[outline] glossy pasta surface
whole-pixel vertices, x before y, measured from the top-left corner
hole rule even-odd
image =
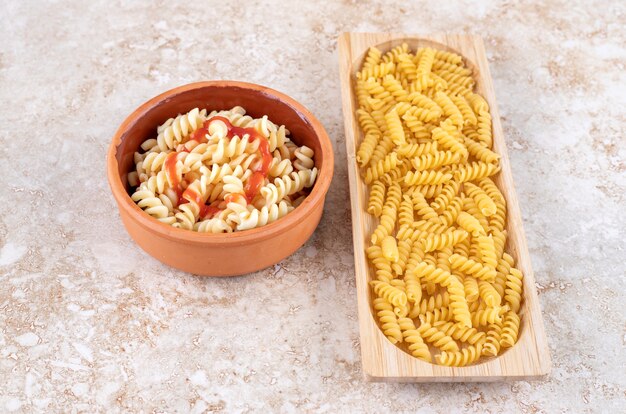
[[[491,177],[500,171],[499,155],[493,151],[491,115],[486,100],[474,91],[475,80],[460,55],[431,48],[422,48],[413,51],[404,43],[385,53],[375,48],[370,49],[355,79],[356,95],[359,108],[356,114],[364,136],[356,155],[364,183],[369,187],[368,213],[375,217],[378,224],[371,235],[370,246],[365,250],[375,275],[371,283],[374,313],[384,334],[395,344],[414,356],[428,362],[451,366],[463,366],[480,362],[484,358],[495,356],[515,344],[519,333],[523,275],[515,266],[512,256],[506,252],[506,201]]]
[[[193,231],[213,233],[227,233],[264,226],[285,216],[302,202],[314,184],[317,176],[313,150],[305,146],[298,146],[289,137],[290,133],[285,127],[274,124],[267,116],[252,119],[241,106],[234,109],[208,112],[197,108],[168,120],[156,129],[156,137],[145,141],[134,155],[135,169],[128,174],[129,185],[134,188],[131,197],[147,214],[168,225]]]

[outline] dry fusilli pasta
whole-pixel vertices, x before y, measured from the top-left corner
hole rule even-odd
[[[471,70],[464,65],[463,58],[455,53],[422,47],[413,53],[405,43],[385,53],[375,48],[370,49],[356,78],[357,120],[363,131],[363,138],[356,154],[363,180],[370,188],[366,211],[378,220],[366,252],[376,276],[371,282],[374,310],[382,330],[389,340],[415,357],[429,362],[450,366],[462,366],[479,362],[481,357],[493,357],[516,343],[521,322],[519,314],[523,296],[523,276],[506,250],[506,200],[492,179],[500,170],[500,156],[492,150],[491,116],[487,102],[473,91],[475,81]],[[152,158],[137,174],[150,169],[151,162],[161,162]]]

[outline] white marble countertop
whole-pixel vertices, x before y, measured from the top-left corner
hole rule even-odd
[[[481,412],[624,412],[626,408],[626,296],[625,292],[626,92],[626,3],[618,1],[576,2],[434,2],[378,1],[237,3],[160,1],[30,2],[8,0],[0,8],[0,193],[3,203],[0,231],[0,412]],[[484,35],[534,265],[554,369],[546,381],[485,384],[365,384],[361,374],[336,38],[341,31],[461,32]],[[198,278],[163,266],[136,247],[123,228],[105,178],[105,152],[111,136],[124,117],[144,100],[175,86],[204,79],[235,79],[261,83],[285,92],[306,105],[326,127],[336,146],[336,173],[321,226],[301,251],[271,269],[235,279]]]

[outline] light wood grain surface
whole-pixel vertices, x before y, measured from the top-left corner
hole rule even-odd
[[[443,35],[425,36],[405,34],[375,33],[344,33],[339,39],[340,71],[350,189],[355,265],[363,372],[367,379],[374,381],[429,382],[486,381],[536,379],[547,375],[550,370],[550,358],[520,211],[512,177],[510,165],[483,42],[479,36],[459,35]],[[493,149],[500,154],[501,171],[494,178],[506,199],[508,207],[507,229],[508,233],[507,250],[515,258],[518,268],[524,273],[524,298],[520,314],[522,318],[518,343],[498,357],[487,359],[481,359],[480,363],[465,367],[447,367],[430,364],[413,357],[389,341],[378,327],[372,312],[369,283],[373,275],[364,252],[369,236],[377,224],[377,220],[368,214],[365,209],[368,193],[367,187],[360,178],[355,153],[363,137],[355,115],[357,107],[353,81],[369,47],[376,46],[384,52],[405,42],[414,50],[418,47],[430,46],[458,53],[466,59],[467,66],[472,69],[476,78],[476,91],[486,99],[490,106],[493,119]]]

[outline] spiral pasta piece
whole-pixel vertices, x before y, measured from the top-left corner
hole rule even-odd
[[[472,181],[488,177],[495,174],[499,171],[499,166],[495,164],[480,162],[472,162],[471,164],[462,167],[455,172],[455,179],[461,182],[465,182]]]
[[[200,221],[194,224],[194,230],[203,233],[229,233],[233,231],[232,227],[224,220],[217,217],[209,219]]]
[[[500,345],[501,347],[506,348],[512,347],[517,341],[520,323],[521,321],[519,315],[514,311],[507,311],[504,317],[501,334]]]
[[[416,211],[418,216],[425,220],[436,220],[438,217],[437,213],[433,210],[426,200],[424,196],[421,192],[415,192],[411,198],[412,207]]]
[[[501,347],[500,343],[501,339],[501,335],[502,327],[500,323],[494,323],[488,325],[485,341],[482,352],[482,355],[489,356],[495,356],[499,354]]]
[[[501,315],[502,309],[501,307],[493,307],[476,311],[472,316],[472,326],[482,326],[490,324],[501,323],[502,319]]]
[[[463,201],[462,209],[467,213],[474,217],[479,223],[482,228],[482,232],[478,232],[476,236],[486,234],[487,231],[491,229],[490,225],[486,218],[482,214],[471,197],[464,197],[462,201]]]
[[[206,112],[202,113],[198,108],[195,108],[187,113],[179,115],[177,117],[169,119],[162,125],[158,129],[157,144],[160,150],[164,152],[173,149],[188,136],[204,123]]]
[[[410,186],[422,185],[426,184],[431,185],[442,184],[452,179],[452,175],[448,173],[443,173],[439,171],[428,170],[424,171],[418,172],[409,171],[406,175],[404,179],[404,184]]]
[[[496,255],[496,251],[495,246],[492,235],[486,236],[482,235],[475,238],[480,255],[481,260],[485,266],[495,270],[498,263],[498,259]]]
[[[381,135],[375,134],[367,134],[363,140],[356,154],[357,160],[362,167],[364,167],[368,164],[371,159],[375,149],[379,143]]]
[[[423,282],[430,282],[434,284],[438,284],[446,288],[452,281],[452,279],[456,279],[448,272],[444,270],[435,267],[436,261],[435,259],[433,264],[430,264],[425,261],[418,264],[413,271],[414,271]]]
[[[376,298],[373,302],[373,307],[376,312],[381,325],[381,328],[383,332],[393,344],[404,341],[397,317],[393,310],[393,306],[384,299],[382,298]]]
[[[483,280],[479,280],[478,283],[479,289],[479,293],[481,298],[488,307],[495,307],[500,305],[501,301],[501,297],[495,289],[491,284]]]
[[[373,245],[366,249],[366,254],[368,258],[375,268],[376,276],[377,280],[383,281],[389,283],[390,283],[393,278],[392,270],[390,261],[383,256],[382,250],[380,246]]]
[[[466,99],[461,95],[452,95],[451,99],[455,106],[458,108],[462,115],[464,120],[464,125],[476,125],[478,121],[477,118]],[[457,79],[465,79],[472,80],[471,76],[465,76],[446,71],[439,75],[449,83],[457,83]],[[461,86],[468,87],[466,83],[468,81],[462,81]],[[448,77],[446,75],[448,74],[452,74]]]
[[[273,177],[282,177],[286,176],[290,174],[294,171],[293,165],[289,159],[285,159],[281,160],[274,158],[270,167],[268,176]]]
[[[407,102],[409,93],[403,87],[400,81],[396,79],[393,75],[388,75],[383,78],[382,84],[382,88],[391,96],[392,96],[394,101],[399,102]]]
[[[395,68],[395,62],[383,62],[376,65],[369,67],[365,68],[360,72],[357,73],[357,77],[361,79],[376,78],[381,78],[388,74],[392,73]]]
[[[451,133],[446,127],[452,125],[447,121],[443,121],[441,125],[433,129],[432,134],[432,139],[436,141],[439,147],[449,150],[455,154],[461,159],[465,160],[468,156],[468,151],[464,144]]]
[[[419,309],[418,314],[424,314],[428,312],[432,312],[437,309],[449,306],[450,302],[450,298],[447,291],[442,294],[438,294],[424,299],[418,304],[416,303],[415,307]]]
[[[409,48],[407,43],[403,43],[399,45],[391,49],[391,50],[384,54],[383,58],[382,58],[384,62],[396,62],[398,61],[400,57],[408,52]]]
[[[411,132],[415,133],[417,138],[427,138],[428,134],[423,134],[422,131],[428,132],[428,127],[426,126],[441,116],[441,112],[434,111],[417,106],[406,104],[406,111],[403,113],[402,118]]]
[[[518,312],[520,308],[522,291],[523,289],[523,275],[518,269],[511,267],[509,273],[506,278],[506,285],[505,294],[504,298],[506,302],[514,312]]]
[[[408,163],[403,162],[380,177],[380,181],[384,183],[384,184],[388,186],[392,183],[400,183],[408,171],[409,170]]]
[[[492,200],[496,206],[496,211],[489,219],[488,225],[490,229],[494,229],[500,231],[504,231],[506,220],[506,202],[502,194],[490,178],[487,177],[480,180],[479,185]]]
[[[421,281],[416,273],[415,274],[414,268],[407,270],[404,275],[405,289],[407,297],[407,300],[415,304],[419,304],[422,297]]]
[[[440,222],[445,226],[452,226],[456,220],[462,208],[462,200],[458,197],[454,197],[439,217]]]
[[[163,200],[156,196],[154,192],[145,187],[141,187],[131,195],[131,199],[142,209],[151,216],[161,221],[168,218],[170,211],[166,205],[164,205]]]
[[[412,240],[401,240],[397,242],[398,250],[398,260],[392,264],[392,268],[396,275],[400,276],[403,275],[405,270],[408,263],[409,256],[412,248],[413,242]]]
[[[356,113],[358,121],[365,135],[375,135],[380,137],[382,134],[382,132],[371,114],[371,113],[363,109],[358,109]]]
[[[464,59],[459,55],[455,53],[441,50],[436,50],[435,57],[435,63],[439,61],[440,62],[444,62],[457,65],[462,65]]]
[[[426,322],[422,322],[418,329],[417,328],[418,332],[425,341],[429,343],[443,351],[448,351],[455,352],[459,350],[459,348],[457,344],[450,336],[446,335]]]
[[[401,226],[396,233],[396,237],[401,240],[405,239],[409,239],[415,241],[428,235],[429,234],[440,234],[444,232],[446,228],[442,225],[434,221],[421,220],[421,221],[414,222],[409,226]],[[421,241],[418,245],[422,246]]]
[[[427,362],[432,362],[432,357],[429,348],[424,342],[412,319],[405,317],[401,317],[398,321],[405,343],[408,344],[408,351],[415,357],[421,359]]]
[[[497,260],[501,259],[505,249],[506,245],[507,231],[500,231],[496,229],[491,229],[491,234],[494,244],[496,252],[496,256]]]
[[[422,144],[429,144],[430,142],[431,132],[433,128],[428,124],[425,123],[416,116],[416,113],[413,112],[409,113],[405,113],[402,118],[405,129],[405,136],[413,139],[417,143],[412,146],[407,147],[416,150],[415,145]],[[422,120],[430,117],[429,113],[424,111],[418,114],[422,116]],[[398,150],[403,147],[407,145],[398,146]]]
[[[479,286],[478,281],[473,277],[468,275],[463,278],[463,283],[466,299],[468,303],[476,301],[479,297]]]
[[[294,144],[287,136],[289,132],[283,124],[277,128],[271,121],[267,121],[275,127],[269,129],[268,144],[269,142],[269,150],[273,152],[274,151],[279,150],[285,147],[289,148],[289,144]],[[268,118],[265,115],[264,119]]]
[[[477,118],[477,136],[478,140],[486,146],[491,147],[493,142],[492,133],[492,118],[489,112],[483,110],[478,113]]]
[[[270,183],[262,187],[259,192],[261,196],[265,199],[265,205],[270,205],[275,204],[286,197],[299,192],[306,188],[311,187],[316,179],[317,169],[313,168],[312,170],[306,170],[294,171],[289,175],[275,178],[273,183]],[[227,180],[225,176],[224,181]]]
[[[457,352],[447,352],[445,351],[440,354],[435,356],[437,363],[447,366],[452,366],[459,367],[468,365],[475,362],[480,358],[482,351],[482,343],[477,343],[479,344],[469,346]]]
[[[425,237],[422,242],[423,247],[425,252],[429,252],[442,249],[446,247],[451,247],[468,237],[468,233],[463,230],[452,230],[444,233],[438,234],[430,234]]]
[[[460,324],[470,328],[473,326],[471,318],[472,316],[469,310],[462,283],[453,275],[447,288],[450,296],[450,307],[454,316],[454,319]]]
[[[400,186],[396,184],[392,184],[389,188],[387,194],[387,198],[380,217],[380,222],[372,235],[371,240],[373,244],[379,243],[386,236],[391,234],[394,228],[397,217],[397,212],[402,194]]]
[[[382,53],[378,48],[374,47],[370,47],[366,56],[365,61],[363,65],[363,69],[369,69],[375,66],[380,63],[382,55]]]
[[[391,262],[396,263],[399,259],[399,254],[397,242],[395,237],[390,236],[386,236],[381,243],[381,247],[383,254],[383,256]]]
[[[393,305],[399,307],[404,307],[407,303],[407,297],[404,291],[393,286],[388,282],[383,281],[379,280],[375,280],[370,282],[377,296],[384,298],[388,302]]]
[[[385,157],[393,148],[393,143],[389,135],[384,135],[375,148],[371,158],[370,159],[369,165],[374,165],[381,160],[385,158]]]
[[[463,256],[458,254],[452,254],[449,259],[452,269],[457,269],[462,272],[488,282],[494,282],[496,275],[496,270],[491,268],[486,267],[472,259]]]
[[[377,180],[383,175],[387,173],[396,168],[401,161],[399,161],[396,153],[395,152],[388,155],[382,160],[378,162],[371,167],[367,169],[364,176],[364,180],[366,184],[369,184],[375,180]]]
[[[399,206],[398,221],[399,226],[407,226],[411,224],[414,219],[413,202],[411,198],[407,195],[403,195],[403,199]]]
[[[513,258],[507,253],[503,253],[502,257],[499,261],[496,271],[496,278],[494,283],[494,287],[502,297],[505,297],[505,290],[507,278],[509,276],[511,267],[513,266],[514,262]]]
[[[419,307],[415,307],[410,311],[408,316],[412,318],[419,318],[420,322],[426,322],[432,325],[433,324],[440,321],[452,321],[454,316],[452,310],[449,306],[447,307],[437,308],[432,311],[427,312],[422,314],[419,313]]]
[[[467,196],[473,198],[477,206],[480,210],[483,215],[487,217],[494,215],[496,213],[497,209],[495,202],[489,197],[485,191],[478,186],[468,182],[464,184],[464,190]]]
[[[443,184],[438,184],[430,185],[424,184],[426,185],[419,185],[414,187],[412,191],[417,192],[423,193],[421,194],[428,199],[435,197],[440,194],[443,188]]]
[[[286,201],[283,200],[278,203],[262,207],[260,210],[256,209],[247,210],[239,213],[235,212],[229,215],[229,219],[236,224],[235,230],[245,230],[264,226],[277,220],[293,210],[293,206],[289,205]]]
[[[194,226],[199,215],[199,208],[197,204],[193,203],[186,203],[179,206],[179,212],[175,214],[176,222],[172,226],[188,230],[192,230]]]
[[[438,321],[440,322],[435,322],[433,326],[445,334],[458,341],[473,345],[484,342],[486,338],[486,334],[474,328],[468,328],[462,325],[447,321]]]
[[[436,196],[435,200],[431,203],[431,207],[437,212],[440,213],[444,211],[450,203],[453,198],[459,193],[460,183],[457,181],[449,181],[444,185],[440,194]]]
[[[417,68],[417,72],[418,78],[427,79],[431,71],[434,62],[436,51],[431,48],[425,48],[421,54],[418,60]],[[423,82],[426,83],[425,79]]]
[[[223,181],[224,182],[223,191],[229,194],[235,194],[239,193],[240,194],[244,192],[243,181],[239,177],[232,175],[224,176]]]
[[[435,60],[433,64],[433,71],[437,73],[444,71],[451,71],[456,72],[462,75],[471,76],[472,72],[469,68],[465,68],[463,65],[462,58],[457,54],[454,62],[450,62],[446,60],[439,59],[436,54]]]
[[[482,144],[477,142],[472,139],[465,137],[463,141],[470,155],[474,157],[478,160],[486,163],[490,163],[495,164],[499,162],[500,156],[496,153]]]
[[[409,82],[414,82],[417,78],[417,68],[415,64],[410,57],[403,53],[396,58],[397,64],[397,70],[399,73],[401,78],[405,79]]]
[[[251,154],[258,150],[259,142],[258,140],[250,141],[250,135],[246,135],[242,137],[235,136],[231,138],[224,137],[219,139],[216,149],[212,156],[212,163],[217,164],[222,164],[245,153]]]
[[[434,120],[437,119],[443,115],[443,111],[439,105],[429,97],[418,92],[412,92],[407,96],[407,100],[414,106],[425,109],[430,113],[428,119]]]
[[[464,123],[463,115],[459,109],[448,95],[442,92],[437,92],[434,97],[434,101],[442,108],[444,114],[458,130],[463,127]]]
[[[434,154],[428,154],[412,159],[411,162],[416,171],[422,171],[439,167],[447,165],[452,164],[458,161],[459,155],[450,151],[439,151]]]
[[[395,145],[401,145],[406,143],[406,139],[400,118],[395,108],[384,115],[387,128],[389,133],[392,141]]]
[[[465,212],[460,212],[456,218],[456,221],[459,226],[469,233],[474,237],[478,237],[485,234],[485,230],[478,220],[472,215]]]
[[[371,214],[376,217],[380,216],[382,212],[384,199],[386,188],[384,184],[380,181],[376,180],[372,185],[370,192],[367,211]]]
[[[311,170],[314,166],[314,162],[312,158],[314,154],[313,150],[303,145],[295,150],[294,154],[296,159],[293,163],[295,169],[299,171],[306,170]]]
[[[397,151],[399,155],[408,158],[419,157],[423,155],[430,154],[434,154],[437,150],[437,142],[430,142],[423,144],[409,144],[398,146]]]

